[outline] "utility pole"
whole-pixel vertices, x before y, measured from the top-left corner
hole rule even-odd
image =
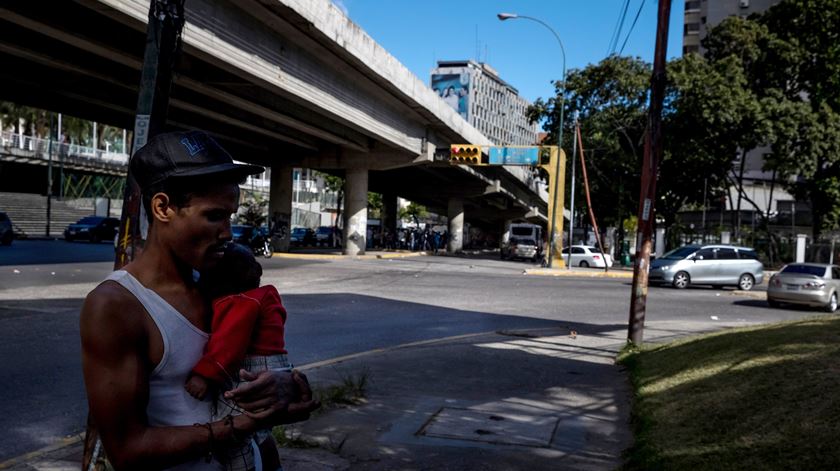
[[[707,178],[704,178],[703,200],[702,221],[701,225],[703,233],[703,241],[705,244],[706,228],[706,220],[707,198]]]
[[[184,22],[184,0],[152,0],[149,9],[146,44],[135,122],[133,143],[131,153],[143,146],[149,138],[164,130],[172,80],[172,67],[180,47],[180,40]],[[147,225],[145,214],[142,208],[140,190],[129,170],[125,189],[118,245],[116,250],[115,269],[119,269],[133,259],[138,244],[145,236]]]
[[[575,120],[575,126],[576,140],[579,144],[582,174],[584,182],[585,195],[591,223],[594,231],[597,244],[605,265],[604,269],[605,273],[609,271],[609,267],[607,258],[603,248],[603,244],[600,233],[594,213],[594,210],[592,206],[587,173],[581,132],[577,120]]]
[[[575,213],[575,170],[576,168],[575,159],[577,152],[577,139],[573,136],[573,150],[572,157],[570,161],[571,169],[570,204],[570,212],[569,231],[567,248],[568,252],[567,269],[571,271],[571,258],[573,241],[573,237]],[[577,129],[578,117],[578,113],[576,110],[573,117],[575,129]]]
[[[172,79],[172,67],[180,47],[181,34],[184,23],[184,0],[151,0],[149,9],[146,44],[137,105],[132,152],[143,146],[150,137],[164,130]],[[130,165],[126,183],[114,268],[119,269],[133,259],[142,232],[140,224],[145,224],[145,216],[141,210],[141,196],[139,186],[131,174]],[[82,469],[92,469],[91,463],[96,461],[102,452],[101,443],[96,425],[89,413],[84,445]]]
[[[58,154],[59,160],[60,169],[59,190],[59,199],[63,201],[64,195],[64,166],[65,154],[61,151],[62,145],[64,140],[62,136],[63,135],[62,126],[62,114],[58,112],[58,127],[56,135],[57,139],[57,143],[59,150]],[[52,116],[51,121],[52,123]]]
[[[639,226],[637,237],[637,246],[630,306],[628,329],[628,341],[639,346],[642,342],[646,305],[649,265],[652,243],[652,235],[655,218],[656,184],[658,168],[662,153],[661,113],[662,112],[666,79],[666,56],[671,0],[659,0],[653,72],[651,80],[651,94],[649,111],[648,132],[645,142],[638,216]]]
[[[49,239],[51,230],[50,226],[51,220],[51,201],[53,181],[52,162],[52,141],[53,119],[52,113],[50,116],[50,134],[48,148],[48,164],[47,187],[47,196],[46,219],[45,235]]]

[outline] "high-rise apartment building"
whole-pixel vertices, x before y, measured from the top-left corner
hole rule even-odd
[[[761,13],[780,1],[778,0],[686,0],[685,5],[683,43],[683,53],[702,52],[701,41],[707,35],[708,31],[728,17],[733,16],[747,17],[754,13]]]
[[[537,140],[538,124],[527,121],[526,110],[530,103],[518,95],[518,90],[502,80],[496,71],[487,64],[468,60],[463,61],[439,61],[431,76],[431,87],[454,109],[460,113],[462,117],[491,140],[495,145],[535,145]]]

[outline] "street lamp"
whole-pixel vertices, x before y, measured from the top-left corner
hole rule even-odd
[[[559,36],[554,29],[540,19],[513,13],[500,13],[496,15],[500,21],[512,19],[527,19],[538,23],[545,27],[553,34],[560,46],[562,57],[561,91],[560,96],[560,117],[558,129],[558,136],[557,143],[559,152],[562,152],[563,134],[564,107],[565,87],[566,56],[563,44]],[[548,254],[548,267],[552,268],[554,244],[556,215],[558,210],[557,200],[559,191],[560,159],[558,155],[554,176],[554,199],[552,206],[552,211],[550,225],[550,236]],[[571,242],[572,227],[570,225],[570,240]],[[574,156],[572,156],[572,165],[574,165]]]

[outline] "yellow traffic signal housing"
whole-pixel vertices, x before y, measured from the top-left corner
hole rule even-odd
[[[480,146],[471,144],[452,144],[450,151],[450,163],[460,165],[487,165],[487,164],[482,157],[482,151]]]

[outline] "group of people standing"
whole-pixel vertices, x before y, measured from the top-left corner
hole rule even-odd
[[[439,231],[435,231],[428,228],[406,228],[398,229],[396,233],[386,230],[384,236],[384,249],[393,249],[417,251],[431,251],[435,253],[439,251],[445,251],[449,240],[449,234],[447,230]]]

